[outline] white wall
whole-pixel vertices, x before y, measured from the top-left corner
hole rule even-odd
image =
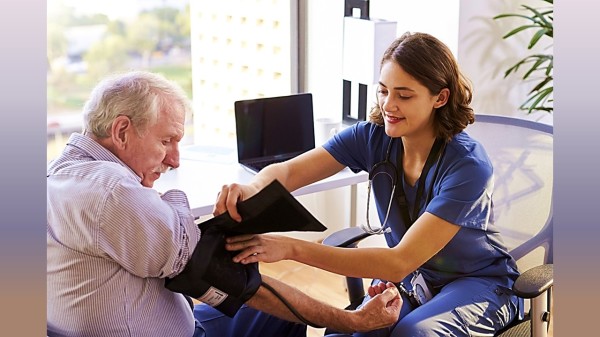
[[[524,47],[531,36],[530,32],[523,32],[507,40],[502,40],[502,35],[524,22],[517,19],[492,20],[499,13],[518,12],[521,3],[536,7],[543,7],[546,3],[540,0],[423,0],[419,1],[399,0],[370,0],[370,17],[398,22],[397,36],[406,31],[418,31],[432,34],[448,45],[457,58],[462,70],[472,80],[474,87],[473,107],[477,113],[518,116],[524,118],[540,119],[545,122],[552,123],[552,117],[546,113],[529,116],[517,109],[525,98],[532,85],[523,83],[517,76],[504,79],[503,74],[506,69],[531,52]],[[341,59],[342,51],[344,0],[306,0],[308,20],[307,28],[306,83],[306,90],[312,92],[314,97],[315,115],[327,117],[341,117],[342,83],[342,68]],[[541,45],[535,50],[547,52]]]
[[[342,113],[342,65],[341,61],[342,55],[343,25],[344,0],[306,0],[307,21],[306,28],[306,66],[304,70],[306,79],[306,91],[313,93],[313,102],[315,117],[329,117],[333,118],[340,117]]]
[[[344,0],[306,0],[308,17],[306,39],[306,68],[304,69],[306,78],[306,91],[312,91],[316,117],[322,117],[341,118],[342,86],[342,49],[344,4]],[[420,31],[429,33],[439,38],[447,44],[455,54],[458,50],[459,0],[424,0],[420,1],[394,0],[370,0],[370,17],[398,22],[397,29],[397,36],[407,31]]]
[[[370,0],[370,16],[373,18],[378,18],[397,22],[397,37],[406,31],[415,32],[422,32],[432,34],[449,46],[452,52],[456,55],[458,47],[459,0],[423,0],[419,1],[397,0]]]
[[[524,83],[519,76],[511,75],[504,79],[504,71],[526,56],[536,52],[547,53],[552,53],[551,41],[545,37],[531,50],[527,50],[526,46],[534,32],[524,31],[505,40],[502,36],[517,27],[528,22],[523,19],[508,18],[493,20],[494,16],[504,13],[517,13],[526,14],[530,13],[519,8],[522,3],[534,8],[546,7],[548,3],[538,0],[497,0],[489,1],[467,0],[460,0],[458,52],[458,60],[464,73],[471,79],[474,85],[474,97],[472,105],[477,113],[515,116],[528,119],[533,119],[552,124],[552,115],[545,113],[536,113],[528,115],[518,107],[525,101],[529,90],[537,83]],[[525,73],[520,71],[520,75]]]

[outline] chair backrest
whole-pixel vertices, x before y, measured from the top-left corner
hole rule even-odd
[[[495,185],[493,197],[495,222],[502,233],[505,243],[522,271],[543,263],[553,263],[553,222],[552,203],[553,181],[553,127],[545,124],[511,117],[486,115],[477,115],[475,123],[467,127],[466,132],[483,144],[494,165],[494,173]]]

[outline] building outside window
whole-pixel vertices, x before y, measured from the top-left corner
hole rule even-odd
[[[191,2],[191,35],[194,108],[196,116],[194,126],[196,143],[214,143],[215,139],[234,147],[235,125],[233,107],[236,100],[285,95],[297,92],[297,1],[281,0],[224,0],[220,1],[198,0]]]

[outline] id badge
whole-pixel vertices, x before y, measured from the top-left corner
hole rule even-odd
[[[424,304],[433,298],[433,296],[430,290],[421,273],[417,271],[414,274],[411,280],[412,289],[415,297],[420,306]]]

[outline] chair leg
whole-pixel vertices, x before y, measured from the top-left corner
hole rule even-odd
[[[351,303],[355,303],[356,301],[360,300],[365,296],[363,280],[362,278],[357,278],[347,277],[346,279],[348,292],[348,296],[350,300]]]
[[[550,319],[549,302],[549,298],[551,294],[552,287],[548,291],[535,298],[531,299],[531,331],[532,337],[547,337],[548,333],[549,323]]]

